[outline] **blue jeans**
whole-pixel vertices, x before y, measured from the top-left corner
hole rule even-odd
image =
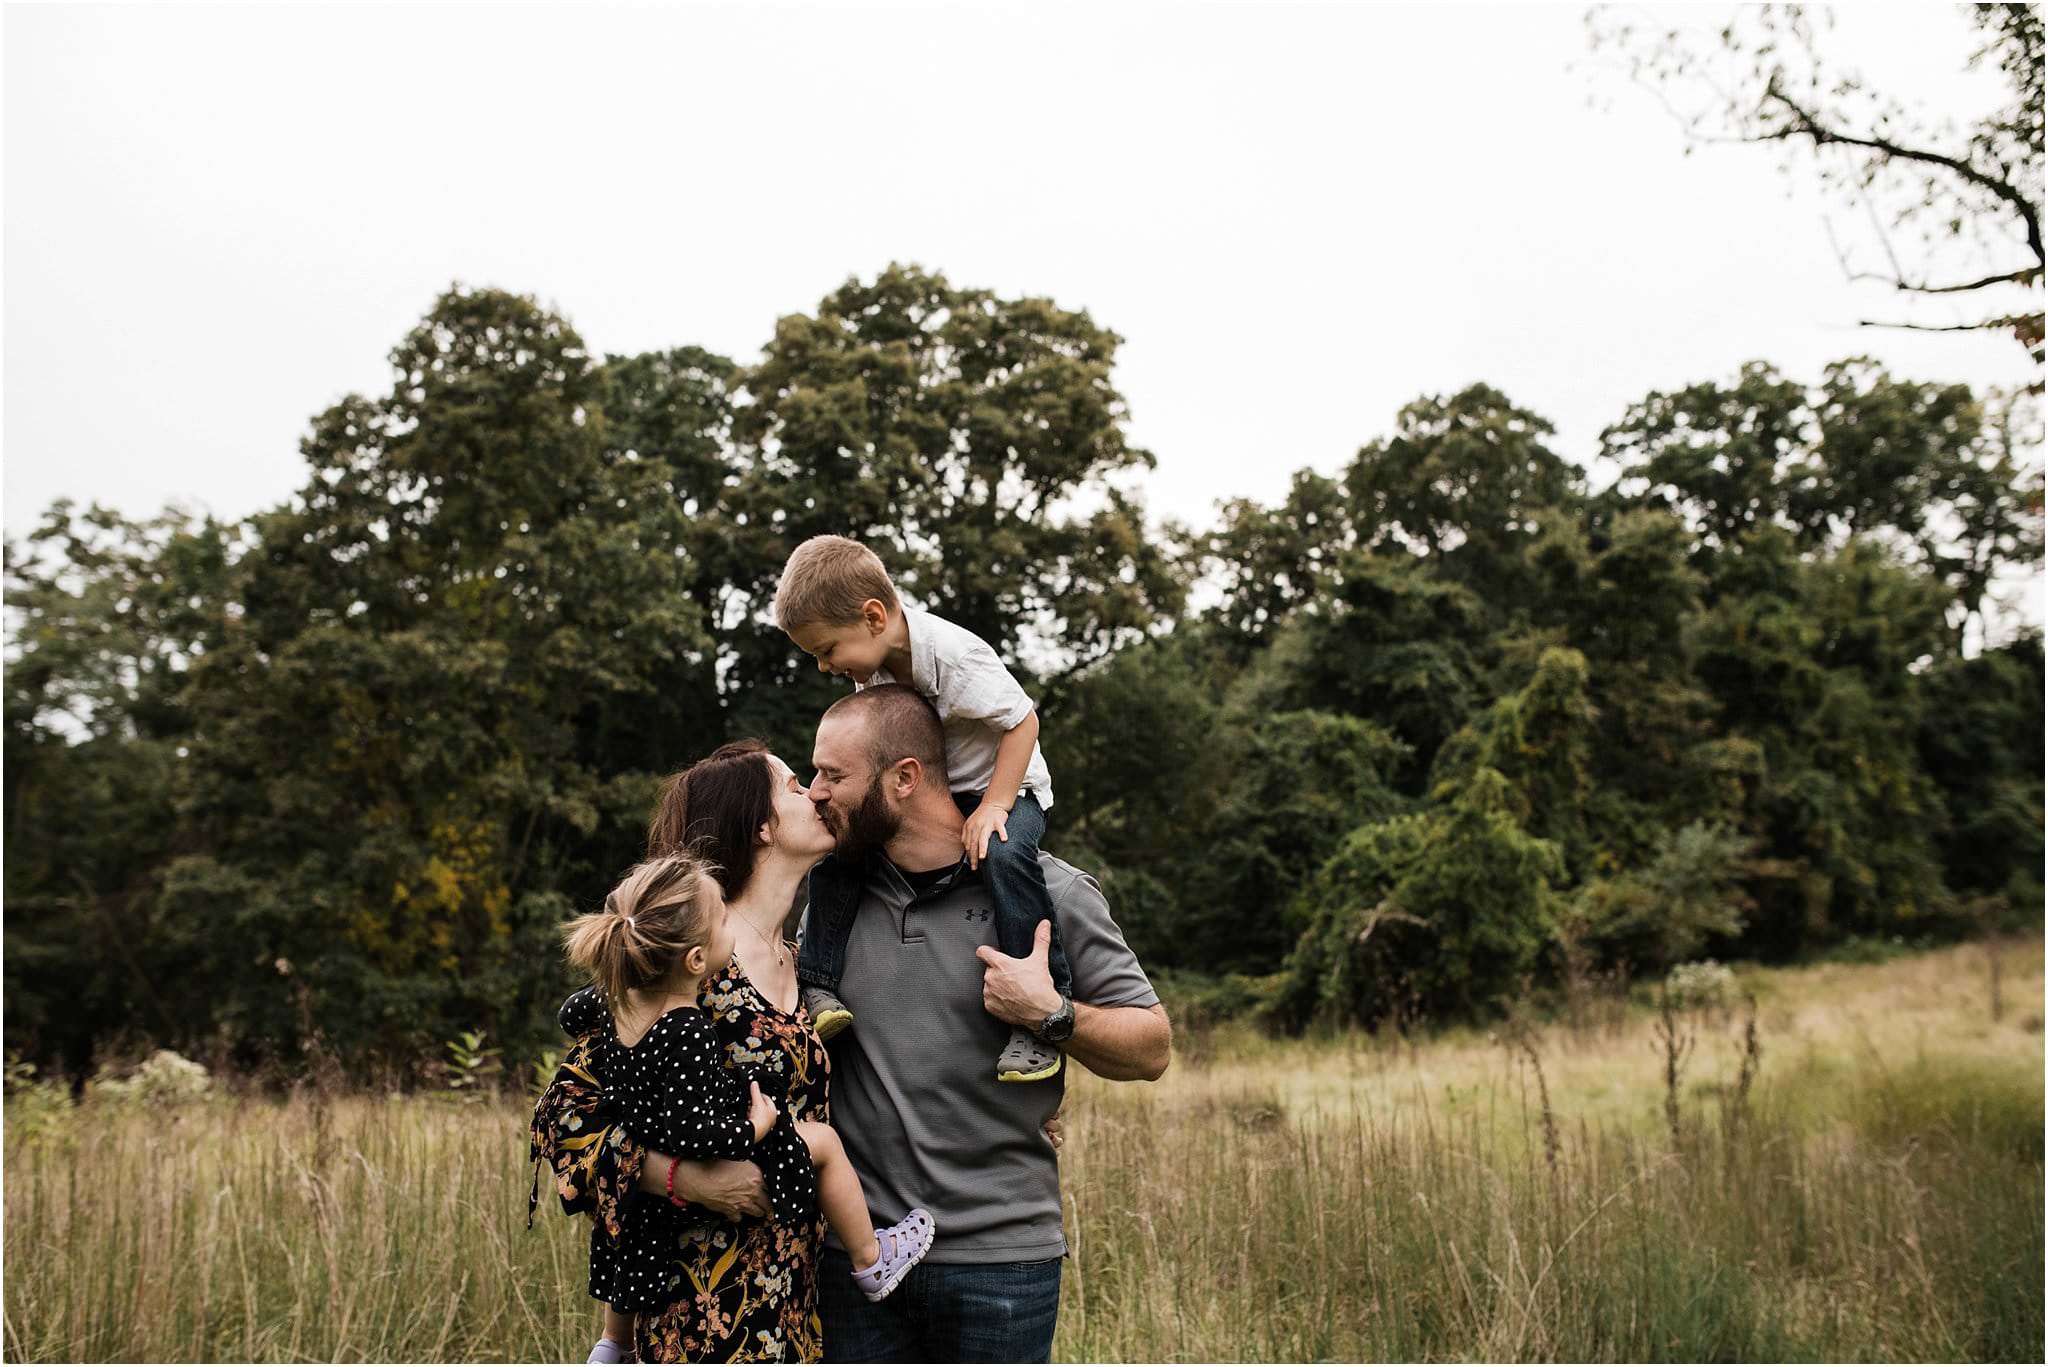
[[[997,944],[1007,956],[1022,958],[1031,954],[1038,922],[1047,920],[1052,926],[1048,965],[1054,988],[1071,997],[1073,980],[1039,858],[1040,846],[1047,824],[1044,810],[1030,794],[1021,794],[1006,820],[1007,841],[992,838],[979,872],[992,897]],[[798,977],[802,985],[836,991],[843,970],[847,940],[865,890],[865,869],[834,854],[816,866],[809,877],[809,913],[799,954]],[[963,814],[971,813],[981,802],[979,794],[954,794]]]
[[[1062,1260],[980,1265],[922,1263],[882,1302],[868,1303],[851,1278],[851,1262],[844,1252],[830,1248],[821,1251],[819,1302],[826,1362],[1050,1362],[1058,1309]]]

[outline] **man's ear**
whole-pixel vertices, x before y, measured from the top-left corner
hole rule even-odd
[[[924,777],[920,761],[912,757],[907,757],[899,761],[895,769],[898,798],[907,798],[920,786]]]
[[[887,606],[879,600],[870,598],[861,604],[862,620],[871,634],[880,634],[887,628],[889,621],[889,614]]]

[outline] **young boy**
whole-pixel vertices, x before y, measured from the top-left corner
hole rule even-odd
[[[773,603],[778,626],[826,672],[852,678],[858,686],[908,683],[933,703],[943,721],[950,788],[966,819],[962,844],[971,867],[978,867],[993,899],[996,940],[1003,954],[1029,956],[1040,920],[1053,925],[1047,965],[1062,999],[1071,999],[1071,976],[1039,859],[1046,812],[1053,802],[1049,772],[1037,744],[1038,722],[1033,703],[990,646],[971,631],[901,603],[878,556],[849,538],[826,535],[808,539],[789,556]],[[836,995],[848,934],[862,888],[827,862],[811,875],[809,921],[797,972],[819,1037],[827,1039],[854,1022]],[[996,1062],[999,1082],[1032,1082],[1054,1077],[1063,1063],[1058,1049],[1018,1027]]]

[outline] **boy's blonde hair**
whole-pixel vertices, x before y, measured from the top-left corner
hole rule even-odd
[[[809,625],[844,626],[861,620],[861,605],[872,598],[893,609],[900,603],[880,558],[860,543],[840,535],[819,535],[802,542],[788,557],[774,597],[773,610],[778,627],[786,632]]]

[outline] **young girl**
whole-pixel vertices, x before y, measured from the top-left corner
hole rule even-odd
[[[924,1209],[914,1209],[897,1226],[873,1227],[858,1177],[829,1125],[793,1121],[752,1082],[746,1083],[723,1067],[717,1033],[697,1002],[705,981],[726,969],[735,939],[718,885],[704,864],[688,855],[669,855],[637,865],[608,897],[603,909],[565,924],[568,962],[589,976],[609,1009],[610,1023],[591,1059],[606,1091],[622,1108],[625,1131],[646,1148],[683,1159],[751,1159],[762,1172],[775,1219],[790,1224],[810,1216],[812,1194],[852,1259],[855,1280],[870,1301],[886,1297],[930,1249],[936,1226]],[[617,1245],[593,1231],[591,1294],[608,1302],[604,1333],[588,1361],[618,1363],[631,1345],[634,1312],[662,1308],[672,1297],[667,1258],[682,1228],[682,1212],[650,1202]]]

